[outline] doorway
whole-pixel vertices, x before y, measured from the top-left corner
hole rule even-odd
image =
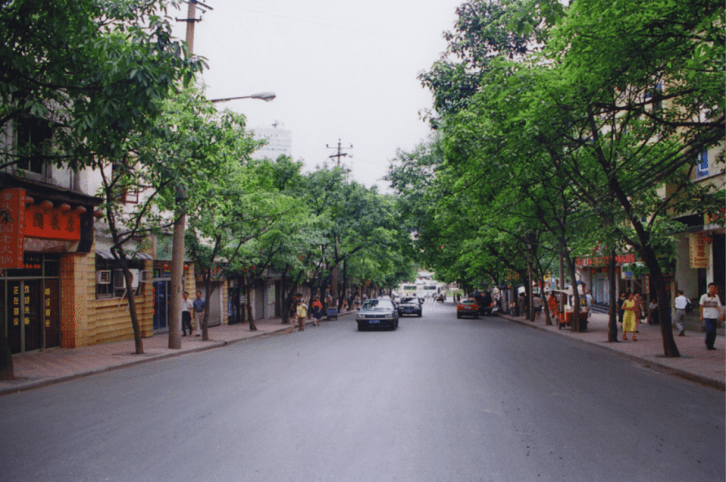
[[[57,279],[53,280],[32,279],[30,280],[10,280],[0,283],[3,293],[0,297],[7,300],[4,318],[7,322],[7,334],[11,352],[14,354],[60,346],[59,284]]]

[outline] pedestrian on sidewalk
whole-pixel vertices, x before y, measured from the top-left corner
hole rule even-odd
[[[322,310],[323,306],[318,296],[316,296],[312,304],[313,314],[313,320],[314,318],[313,325],[315,326],[319,326],[322,316]]]
[[[675,316],[674,320],[678,330],[679,330],[679,336],[685,336],[685,327],[684,320],[686,312],[687,307],[690,301],[684,294],[684,292],[681,288],[678,292],[678,296],[674,299]]]
[[[623,305],[627,299],[626,292],[622,291],[618,300],[618,306],[617,304],[618,311],[619,321],[622,326],[624,318],[625,311],[624,313]]]
[[[701,321],[706,323],[706,336],[705,343],[708,350],[716,350],[714,345],[717,335],[718,320],[724,320],[721,303],[718,294],[718,287],[713,282],[708,285],[708,292],[700,297],[700,315]]]
[[[202,293],[198,290],[196,293],[196,298],[193,302],[195,321],[195,336],[200,336],[201,334],[202,324],[206,302],[202,297]]]
[[[187,336],[187,328],[189,332],[189,336],[192,336],[191,315],[193,308],[193,303],[191,299],[189,299],[189,293],[186,291],[183,292],[182,309],[182,326],[183,336]]]
[[[593,298],[590,290],[586,290],[585,293],[586,303],[588,310],[588,318],[591,317],[592,313],[592,304]]]
[[[543,301],[539,294],[535,294],[533,300],[533,306],[535,314],[534,315],[534,319],[537,320],[541,317],[540,316],[543,306]]]
[[[637,310],[638,306],[634,298],[634,293],[628,293],[628,299],[623,304],[624,315],[623,330],[623,340],[627,340],[627,334],[628,332],[632,333],[633,341],[637,341],[636,333],[637,329],[637,320],[641,314]]]
[[[550,293],[548,301],[549,305],[550,314],[554,318],[555,322],[558,318],[559,307],[559,303],[554,293]]]
[[[297,303],[296,315],[297,315],[299,330],[297,331],[304,331],[305,323],[307,315],[307,310],[305,306],[302,302],[302,300],[298,300]]]

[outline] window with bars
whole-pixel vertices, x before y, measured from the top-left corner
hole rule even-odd
[[[45,175],[45,157],[50,154],[52,134],[52,130],[49,123],[41,119],[33,118],[21,118],[16,123],[16,151],[19,158],[17,164],[17,168],[26,172],[41,175]]]
[[[700,178],[705,177],[709,175],[708,151],[706,150],[699,154],[697,165],[697,177]]]

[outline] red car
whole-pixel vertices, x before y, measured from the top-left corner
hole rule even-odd
[[[478,319],[479,315],[478,309],[478,305],[475,299],[471,298],[466,298],[459,301],[457,305],[457,318],[461,318],[464,316],[471,316]]]

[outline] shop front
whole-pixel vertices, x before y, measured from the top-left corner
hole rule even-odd
[[[0,190],[0,207],[3,217],[0,227],[0,327],[5,330],[11,354],[19,354],[61,346],[64,329],[64,320],[69,325],[73,323],[74,312],[62,313],[63,290],[67,291],[66,296],[72,296],[74,286],[67,283],[62,283],[62,264],[68,264],[68,259],[88,252],[93,242],[93,219],[91,212],[98,201],[94,198],[56,189],[33,186],[34,190],[15,187]]]
[[[60,322],[60,297],[59,256],[55,254],[28,253],[24,254],[24,268],[7,270],[0,281],[0,304],[3,308],[0,316],[7,327],[7,335],[11,353],[14,354],[60,346],[61,327]]]

